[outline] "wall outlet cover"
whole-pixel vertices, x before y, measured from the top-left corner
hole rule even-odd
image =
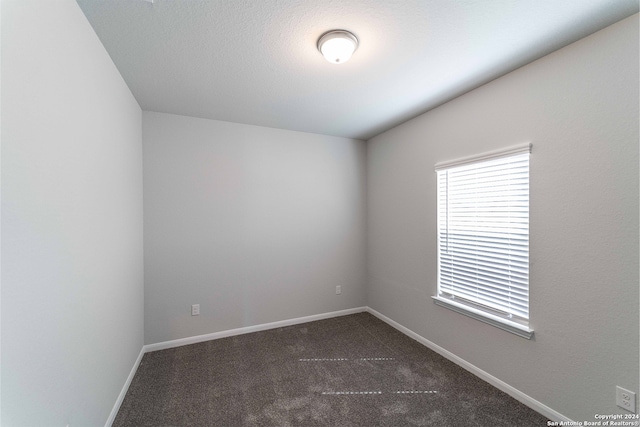
[[[196,316],[200,314],[200,306],[199,304],[195,304],[191,306],[191,314],[192,316]]]
[[[628,411],[635,413],[636,407],[636,393],[630,391],[617,386],[616,389],[616,405]]]

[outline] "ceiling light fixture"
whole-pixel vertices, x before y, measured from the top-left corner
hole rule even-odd
[[[327,61],[336,64],[340,64],[349,60],[349,59],[358,47],[358,40],[354,34],[345,30],[332,30],[322,35],[318,40],[317,47]]]

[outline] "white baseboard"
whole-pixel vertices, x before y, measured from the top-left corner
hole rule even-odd
[[[404,334],[412,338],[461,367],[502,391],[544,416],[553,421],[571,423],[572,420],[529,396],[499,379],[443,348],[430,341],[418,334],[371,308],[367,306],[367,311]]]
[[[148,352],[167,349],[217,339],[249,333],[289,326],[314,321],[363,312],[367,310],[367,306],[314,315],[274,322],[234,329],[196,336],[179,339],[151,344],[144,346],[144,353]]]
[[[358,307],[356,308],[348,309],[308,316],[280,321],[240,328],[202,335],[146,345],[143,346],[123,387],[106,422],[105,427],[111,427],[120,408],[141,361],[144,354],[148,352],[182,346],[221,338],[293,325],[347,315],[363,312],[367,311],[368,307]]]
[[[138,368],[144,354],[144,345],[135,362],[115,403],[104,427],[111,427],[116,417],[132,381]]]
[[[561,422],[571,423],[572,420],[479,368],[382,314],[369,307],[359,307],[349,309],[285,320],[190,337],[146,345],[143,346],[104,427],[111,427],[141,361],[144,353],[233,336],[283,327],[314,321],[363,312],[368,312],[396,329],[402,333],[410,337],[463,368],[551,420]]]

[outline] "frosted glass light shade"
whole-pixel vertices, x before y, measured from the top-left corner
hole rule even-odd
[[[358,39],[350,32],[343,30],[333,30],[322,35],[318,41],[317,47],[327,61],[336,64],[347,62],[358,47]]]

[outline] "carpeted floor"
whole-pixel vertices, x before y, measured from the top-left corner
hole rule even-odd
[[[113,427],[214,426],[228,427],[243,426],[341,426],[446,426],[465,427],[472,426],[539,427],[547,425],[547,419],[490,385],[367,313],[351,315],[232,337],[145,354],[114,423]]]

